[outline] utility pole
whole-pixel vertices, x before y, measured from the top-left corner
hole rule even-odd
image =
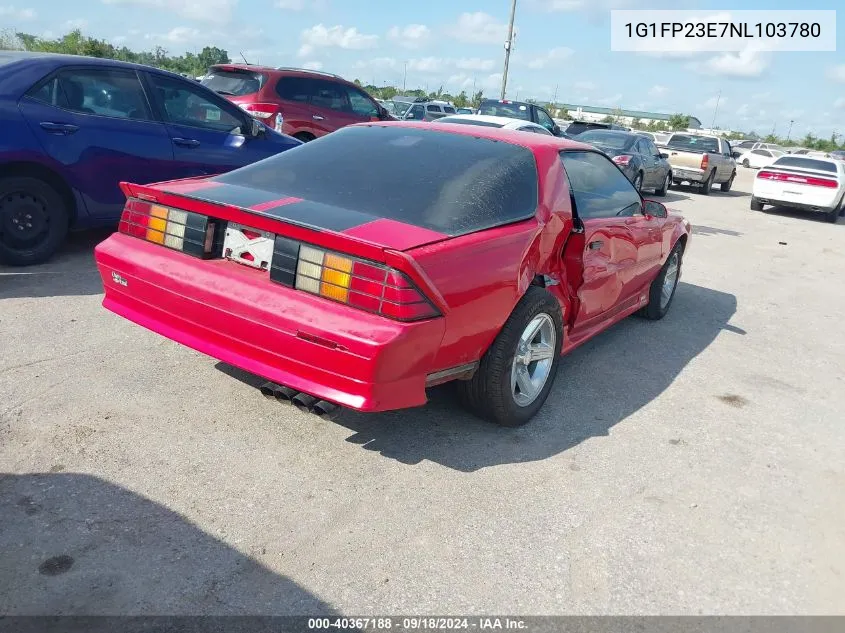
[[[406,60],[404,63],[403,88],[403,94],[405,93],[406,89],[407,68],[408,63]]]
[[[711,132],[715,127],[715,123],[721,96],[721,90],[720,90],[717,97],[717,101],[715,106],[714,111],[713,119],[711,125]]]
[[[510,14],[508,30],[508,37],[505,46],[505,54],[503,74],[501,93],[501,99],[504,100],[506,95],[506,90],[508,75],[509,62],[513,40],[514,23],[517,0],[512,0],[511,10]]]
[[[776,125],[776,121],[773,125],[772,131],[771,134],[774,138],[775,135]]]
[[[555,107],[556,107],[556,100],[558,89],[558,85],[556,84],[553,98],[552,102],[552,106]]]
[[[790,120],[790,123],[787,136],[786,139],[787,143],[790,139],[791,133],[791,130],[793,126],[794,120]]]

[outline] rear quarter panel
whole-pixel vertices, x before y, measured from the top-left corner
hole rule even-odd
[[[535,218],[414,249],[410,253],[442,295],[448,307],[444,337],[432,371],[444,369],[479,359],[490,345],[523,295],[538,275],[546,275],[561,281],[564,276],[561,254],[566,238],[571,234],[572,218],[566,176],[556,150],[551,147],[535,150],[539,177],[538,206]],[[569,313],[569,299],[564,290],[566,283],[551,286],[550,291],[561,303],[565,314]]]

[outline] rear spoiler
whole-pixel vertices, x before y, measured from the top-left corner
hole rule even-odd
[[[295,240],[386,265],[402,272],[409,276],[414,282],[434,303],[444,315],[449,309],[446,301],[411,255],[355,236],[322,228],[318,229],[287,221],[261,210],[244,208],[236,205],[210,201],[191,196],[192,191],[212,190],[216,183],[208,181],[206,177],[175,181],[181,191],[176,193],[159,188],[169,183],[157,183],[153,185],[142,185],[125,182],[120,182],[120,188],[128,198],[133,198],[244,225]],[[299,198],[289,198],[289,203],[300,202]]]

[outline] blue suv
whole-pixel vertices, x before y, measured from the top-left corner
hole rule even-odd
[[[119,182],[145,183],[215,174],[247,165],[299,145],[300,141],[273,131],[218,94],[192,80],[151,67],[97,58],[7,51],[0,54],[0,264],[27,265],[46,261],[63,242],[69,230],[116,224],[125,201]]]

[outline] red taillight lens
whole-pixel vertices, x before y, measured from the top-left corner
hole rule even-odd
[[[271,103],[249,103],[241,106],[244,110],[253,116],[262,120],[271,118],[274,115],[279,111],[278,105]]]
[[[828,188],[836,188],[840,185],[837,180],[820,177],[806,176],[768,171],[759,171],[756,178],[760,179],[792,183],[812,186],[816,186]]]
[[[612,161],[618,165],[625,166],[629,165],[632,156],[628,155],[619,155],[612,157]]]
[[[390,318],[403,321],[412,321],[439,316],[439,312],[402,272],[391,268],[306,244],[298,243],[281,236],[277,236],[270,276],[272,280],[318,296]],[[277,266],[277,256],[282,258]]]
[[[213,257],[217,248],[217,223],[206,216],[137,199],[130,197],[125,205],[118,228],[119,232],[195,256],[203,258]]]
[[[700,165],[700,169],[702,170],[706,170],[709,164],[709,155],[705,153],[702,157]]]

